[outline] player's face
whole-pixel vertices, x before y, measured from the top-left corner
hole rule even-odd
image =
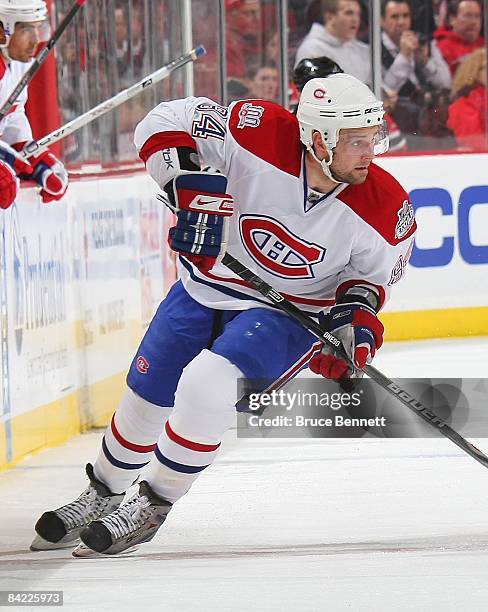
[[[24,22],[16,24],[14,32],[10,39],[8,47],[9,56],[14,60],[24,62],[32,60],[35,55],[37,48],[43,37],[43,32],[45,28],[45,24],[40,22]]]
[[[334,150],[333,160],[330,168],[333,175],[337,180],[351,184],[361,184],[366,180],[368,173],[369,166],[374,157],[374,149],[376,138],[379,128],[375,126],[366,128],[342,129],[339,134],[339,138],[336,146]]]

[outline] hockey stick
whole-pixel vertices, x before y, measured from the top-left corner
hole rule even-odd
[[[135,84],[112,97],[99,104],[90,110],[69,122],[60,128],[52,132],[39,140],[31,142],[23,149],[22,154],[23,158],[28,158],[33,155],[38,155],[45,150],[52,144],[62,139],[95,120],[110,111],[169,76],[173,71],[188,63],[197,59],[206,53],[205,49],[201,44],[188,53],[181,56],[170,63],[160,68]]]
[[[31,65],[19,81],[12,92],[7,99],[0,110],[0,121],[6,116],[22,91],[30,82],[41,67],[49,54],[69,24],[73,19],[78,11],[84,4],[86,0],[76,0],[74,4],[59,25],[45,46],[40,52]]]
[[[287,300],[267,283],[227,252],[222,259],[222,263],[241,278],[278,308],[296,320],[306,329],[325,344],[332,348],[342,358],[351,363],[349,358],[341,342],[333,335],[324,329],[313,319]],[[381,387],[396,398],[403,404],[472,457],[484,466],[488,468],[488,456],[474,446],[415,398],[371,365],[366,365],[362,370]]]

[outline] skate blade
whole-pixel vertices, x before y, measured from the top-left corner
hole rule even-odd
[[[46,540],[37,534],[29,547],[32,552],[34,552],[63,549],[76,547],[80,541],[79,538],[68,540],[64,538],[58,542],[54,543]]]
[[[92,550],[82,543],[80,543],[72,552],[72,556],[76,558],[97,558],[118,557],[127,555],[138,550],[139,546],[134,546],[122,552],[116,553],[102,553]]]

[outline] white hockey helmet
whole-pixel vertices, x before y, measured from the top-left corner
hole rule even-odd
[[[307,149],[321,165],[327,176],[331,177],[329,166],[332,162],[333,150],[336,146],[341,129],[379,126],[379,131],[375,139],[374,154],[378,155],[388,150],[388,133],[383,119],[384,115],[383,102],[377,99],[369,87],[351,75],[338,73],[327,77],[311,79],[304,86],[300,96],[297,112],[297,116],[300,128],[300,139]],[[313,148],[313,135],[314,131],[320,131],[324,144],[329,152],[329,160],[322,162],[316,158]]]
[[[7,40],[13,35],[16,23],[23,22],[29,23],[38,22],[43,22],[47,20],[48,12],[45,0],[0,0],[0,18]]]

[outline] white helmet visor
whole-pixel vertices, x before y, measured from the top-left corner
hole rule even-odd
[[[50,39],[51,31],[50,24],[48,19],[44,19],[43,21],[31,22],[17,22],[15,25],[14,33],[17,32],[21,36],[36,36],[40,42],[46,42]]]
[[[357,130],[344,129],[339,131],[339,136],[338,145],[340,142],[342,151],[348,155],[353,156],[360,157],[368,155],[375,156],[380,155],[387,152],[389,146],[388,129],[385,120],[381,125],[377,126],[377,131],[373,134],[357,133]]]

